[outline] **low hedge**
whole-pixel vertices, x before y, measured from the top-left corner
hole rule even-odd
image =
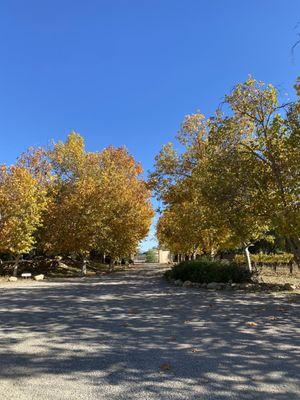
[[[251,280],[251,273],[243,267],[235,263],[226,264],[222,262],[204,259],[193,261],[185,261],[176,265],[170,270],[165,272],[165,278],[170,279],[195,282],[200,283],[220,282],[224,283],[231,282],[237,283],[248,282]]]
[[[293,262],[294,258],[293,254],[287,253],[283,253],[279,254],[251,254],[251,261],[255,263],[266,264],[288,264]],[[241,254],[237,254],[234,259],[235,262],[239,264],[245,264],[246,260],[245,255]]]

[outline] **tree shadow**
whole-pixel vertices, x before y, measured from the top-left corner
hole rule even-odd
[[[300,393],[299,381],[300,369],[299,302],[289,302],[289,297],[267,294],[212,292],[170,287],[150,270],[147,274],[142,271],[90,280],[44,283],[16,288],[2,288],[0,300],[0,340],[1,350],[0,377],[7,383],[18,380],[32,380],[46,376],[50,379],[63,379],[75,384],[83,381],[98,394],[98,398],[125,399],[207,399],[221,400],[238,399],[299,399]]]

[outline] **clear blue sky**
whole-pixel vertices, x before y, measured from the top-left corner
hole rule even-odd
[[[0,163],[12,163],[21,151],[32,145],[47,145],[51,139],[63,139],[73,129],[85,136],[88,149],[97,150],[111,144],[117,146],[125,144],[133,155],[142,162],[146,171],[152,167],[154,156],[162,145],[173,138],[185,114],[200,110],[206,114],[213,112],[225,93],[236,83],[243,80],[250,74],[259,79],[277,84],[284,92],[293,93],[292,86],[300,70],[300,44],[292,60],[291,47],[296,41],[300,27],[294,28],[300,20],[300,0],[136,0],[1,0],[0,5],[0,136]]]

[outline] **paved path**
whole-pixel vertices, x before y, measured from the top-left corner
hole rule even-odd
[[[271,295],[198,291],[194,289],[173,288],[164,283],[156,273],[158,269],[145,267],[139,272],[130,272],[95,280],[56,282],[39,282],[0,287],[0,400],[99,400],[196,399],[226,400],[230,399],[295,400],[300,398],[300,343],[299,298],[277,297]],[[246,322],[256,322],[257,326],[248,326]]]

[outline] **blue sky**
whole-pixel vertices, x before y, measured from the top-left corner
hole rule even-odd
[[[300,27],[294,28],[300,21],[300,0],[225,0],[97,0],[0,0],[0,144],[0,163],[12,163],[21,151],[32,145],[45,145],[54,140],[64,139],[72,129],[84,135],[88,150],[98,150],[110,144],[117,146],[125,144],[136,159],[142,162],[145,170],[151,169],[155,155],[163,144],[173,139],[184,116],[199,109],[206,114],[211,114],[228,90],[251,74],[258,79],[274,83],[284,92],[293,93],[292,86],[300,70],[300,44],[292,58],[291,47],[296,41]],[[143,247],[149,246],[149,239]]]

